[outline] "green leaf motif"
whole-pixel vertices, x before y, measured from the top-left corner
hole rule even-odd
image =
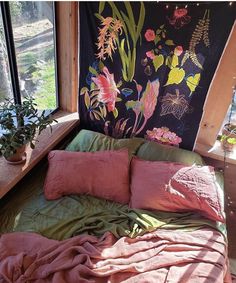
[[[171,46],[175,45],[173,41],[174,40],[166,40],[165,43],[166,45]]]
[[[116,107],[113,111],[113,114],[116,119],[118,116],[118,111]]]
[[[176,68],[178,67],[171,69],[168,75],[168,80],[166,84],[164,85],[166,86],[172,84],[177,84],[181,83],[185,76],[185,72],[184,69],[180,68]]]
[[[90,103],[90,98],[88,92],[86,91],[84,95],[84,99],[85,103],[87,109],[89,109]]]
[[[160,41],[161,41],[161,37],[158,35],[157,35],[154,40],[155,45],[156,44]]]
[[[189,76],[186,81],[187,85],[189,88],[192,94],[192,92],[194,92],[199,83],[200,79],[200,73],[198,73],[193,76]]]
[[[87,87],[83,87],[80,92],[81,95],[84,95],[87,91],[88,93],[88,88]]]
[[[105,5],[106,2],[104,1],[100,1],[99,4],[99,14],[101,14],[103,12]]]
[[[155,56],[155,58],[153,60],[153,64],[156,72],[161,66],[162,66],[164,62],[164,59],[163,55],[159,55]]]
[[[98,73],[93,67],[89,66],[89,72],[96,76],[98,75]]]
[[[138,101],[131,100],[129,101],[127,101],[125,105],[126,105],[127,111],[129,109],[133,109],[135,106],[137,102]]]

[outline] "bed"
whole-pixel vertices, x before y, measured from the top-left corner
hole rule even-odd
[[[46,200],[44,189],[49,170],[45,163],[31,176],[26,184],[22,184],[12,196],[9,201],[2,203],[0,210],[0,282],[117,282],[223,282],[232,282],[228,269],[227,244],[226,229],[224,221],[217,221],[193,209],[188,209],[184,211],[168,211],[157,209],[143,209],[138,206],[132,205],[140,199],[127,203],[118,202],[89,194],[70,194],[59,197],[54,200]],[[162,170],[170,162],[184,164],[192,168],[192,164],[196,164],[198,168],[204,168],[204,162],[198,154],[173,147],[165,146],[139,138],[125,139],[118,140],[89,130],[82,130],[66,148],[65,152],[98,152],[127,150],[129,162],[144,163],[145,167],[161,162]],[[221,212],[223,217],[223,180],[220,173],[216,173],[216,186],[221,204]],[[138,184],[145,180],[145,170],[141,169],[141,177]],[[141,202],[148,193],[148,186],[144,186],[147,194],[142,195]],[[76,173],[67,182],[76,177]]]

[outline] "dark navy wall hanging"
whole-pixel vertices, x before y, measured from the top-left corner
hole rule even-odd
[[[202,110],[208,89],[231,29],[235,18],[235,5],[230,6],[227,2],[215,3],[191,3],[187,8],[183,2],[178,4],[158,2],[81,2],[79,6],[80,18],[80,75],[79,108],[81,123],[84,128],[95,130],[119,138],[137,136],[175,145],[192,150],[202,114]]]

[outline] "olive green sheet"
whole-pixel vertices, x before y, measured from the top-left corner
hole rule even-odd
[[[154,212],[143,210],[130,209],[129,206],[86,195],[76,196],[73,195],[64,197],[54,201],[47,201],[42,194],[30,202],[21,213],[13,229],[15,231],[38,233],[50,239],[63,240],[79,234],[87,234],[100,236],[109,231],[114,234],[117,238],[124,236],[135,237],[154,230],[158,228],[173,229],[179,229],[188,231],[198,229],[207,225],[219,229],[216,222],[205,219],[201,216],[191,213],[176,213]]]

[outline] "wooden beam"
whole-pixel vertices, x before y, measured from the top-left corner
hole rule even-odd
[[[73,112],[77,111],[78,99],[78,2],[68,1],[70,2],[56,2],[56,17],[57,39],[57,48],[58,54],[57,58],[58,66],[58,78],[59,98],[60,108],[65,111]]]
[[[236,75],[236,22],[233,27],[224,51],[220,60],[216,71],[209,89],[206,101],[204,106],[202,119],[200,125],[199,130],[196,141],[196,148],[198,144],[205,145],[212,147],[215,142],[232,99],[232,93],[233,79]]]

